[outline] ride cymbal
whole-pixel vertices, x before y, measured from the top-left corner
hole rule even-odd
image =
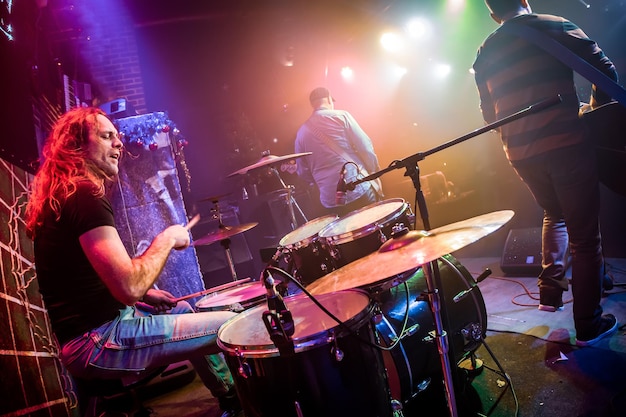
[[[259,224],[256,222],[233,226],[224,226],[204,236],[199,239],[194,241],[192,245],[197,246],[209,245],[218,241],[224,240],[229,238],[233,236],[244,232],[257,226]]]
[[[464,247],[497,230],[514,216],[514,212],[510,210],[503,210],[482,215],[427,231],[409,231],[403,235],[389,239],[375,252],[348,264],[326,275],[309,285],[306,289],[313,294],[321,294],[340,291],[347,289],[361,287],[391,278],[408,271],[414,269]]]
[[[267,166],[276,163],[281,162],[286,160],[295,159],[312,154],[312,152],[307,152],[303,153],[300,153],[281,156],[270,155],[266,155],[262,157],[259,161],[243,168],[228,175],[227,177],[231,177],[236,175],[245,174],[249,171],[255,169]]]

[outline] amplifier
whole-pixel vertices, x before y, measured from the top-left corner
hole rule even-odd
[[[541,271],[541,264],[542,260],[541,253],[541,243],[542,229],[538,227],[536,228],[513,229],[509,231],[502,254],[500,266],[503,272],[508,275],[512,275],[537,276]]]

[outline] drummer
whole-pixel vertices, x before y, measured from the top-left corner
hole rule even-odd
[[[152,288],[172,251],[186,249],[190,243],[189,231],[196,219],[186,225],[172,225],[156,235],[142,255],[132,258],[127,253],[116,229],[112,206],[106,195],[106,188],[118,174],[123,145],[117,130],[111,120],[98,108],[78,107],[67,112],[57,120],[43,149],[44,161],[34,178],[26,214],[28,231],[34,242],[34,251],[39,287],[48,311],[53,331],[60,347],[59,358],[72,377],[88,380],[135,378],[141,370],[158,368],[183,360],[190,360],[204,384],[218,401],[224,417],[234,417],[241,409],[232,377],[216,344],[217,329],[236,314],[229,312],[195,313],[187,302],[178,302],[169,292]]]
[[[298,130],[295,142],[295,153],[312,152],[310,156],[300,159],[297,163],[297,175],[309,183],[315,183],[319,190],[321,204],[327,210],[327,214],[343,215],[374,202],[382,200],[383,196],[380,180],[371,181],[357,185],[353,191],[338,190],[338,184],[345,168],[344,181],[349,182],[368,175],[379,170],[378,160],[370,139],[351,114],[344,110],[335,110],[334,99],[326,87],[318,87],[311,91],[309,99],[314,111]]]

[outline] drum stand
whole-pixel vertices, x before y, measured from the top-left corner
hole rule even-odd
[[[224,250],[226,258],[233,281],[237,281],[238,277],[236,273],[235,266],[230,247],[231,242],[230,238],[226,238],[219,241]],[[214,206],[211,210],[213,213],[212,217],[218,221],[218,229],[222,230],[226,228],[222,221],[222,217],[218,202],[214,201]]]
[[[270,169],[279,181],[283,189],[287,190],[287,195],[286,200],[289,212],[291,223],[290,221],[291,230],[295,230],[298,226],[298,222],[297,222],[294,208],[297,210],[299,215],[303,218],[305,223],[309,220],[306,217],[295,199],[293,195],[294,189],[292,185],[287,186],[280,175],[277,169],[273,165]]]
[[[411,177],[416,193],[416,201],[425,230],[430,230],[430,226],[427,207],[420,183],[418,162],[422,160],[427,156],[457,144],[533,113],[541,111],[561,102],[561,97],[557,96],[532,105],[513,114],[439,146],[425,152],[415,154],[404,159],[394,161],[389,167],[345,185],[348,190],[353,190],[356,185],[368,181],[375,180],[387,172],[395,169],[406,168],[405,176]],[[449,328],[449,320],[446,314],[445,306],[440,302],[439,291],[441,283],[437,259],[427,264],[422,265],[427,285],[428,299],[435,325],[434,336],[436,340],[442,368],[448,408],[451,417],[458,417],[454,386],[454,377],[450,364],[449,352],[454,359],[454,352],[450,352],[447,335],[445,328]],[[511,381],[507,377],[507,382]]]

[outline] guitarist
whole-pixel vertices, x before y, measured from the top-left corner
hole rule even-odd
[[[584,123],[579,117],[579,102],[572,70],[551,55],[529,41],[499,29],[490,34],[479,49],[473,67],[480,100],[481,111],[486,122],[491,123],[543,99],[560,95],[563,103],[536,114],[515,121],[499,128],[499,132],[507,158],[518,175],[528,187],[537,202],[544,211],[542,239],[542,271],[538,278],[540,298],[539,310],[554,312],[563,309],[562,293],[568,290],[565,262],[568,245],[572,258],[572,278],[573,312],[577,345],[586,346],[594,344],[617,329],[617,320],[612,314],[604,314],[600,305],[604,266],[599,220],[600,195],[597,165],[591,136],[594,132],[587,132]],[[558,16],[533,14],[528,0],[484,0],[492,17],[499,25],[529,25],[555,39],[617,82],[618,75],[614,65],[594,41],[572,22]],[[589,104],[594,108],[610,101],[609,96],[593,86]]]

